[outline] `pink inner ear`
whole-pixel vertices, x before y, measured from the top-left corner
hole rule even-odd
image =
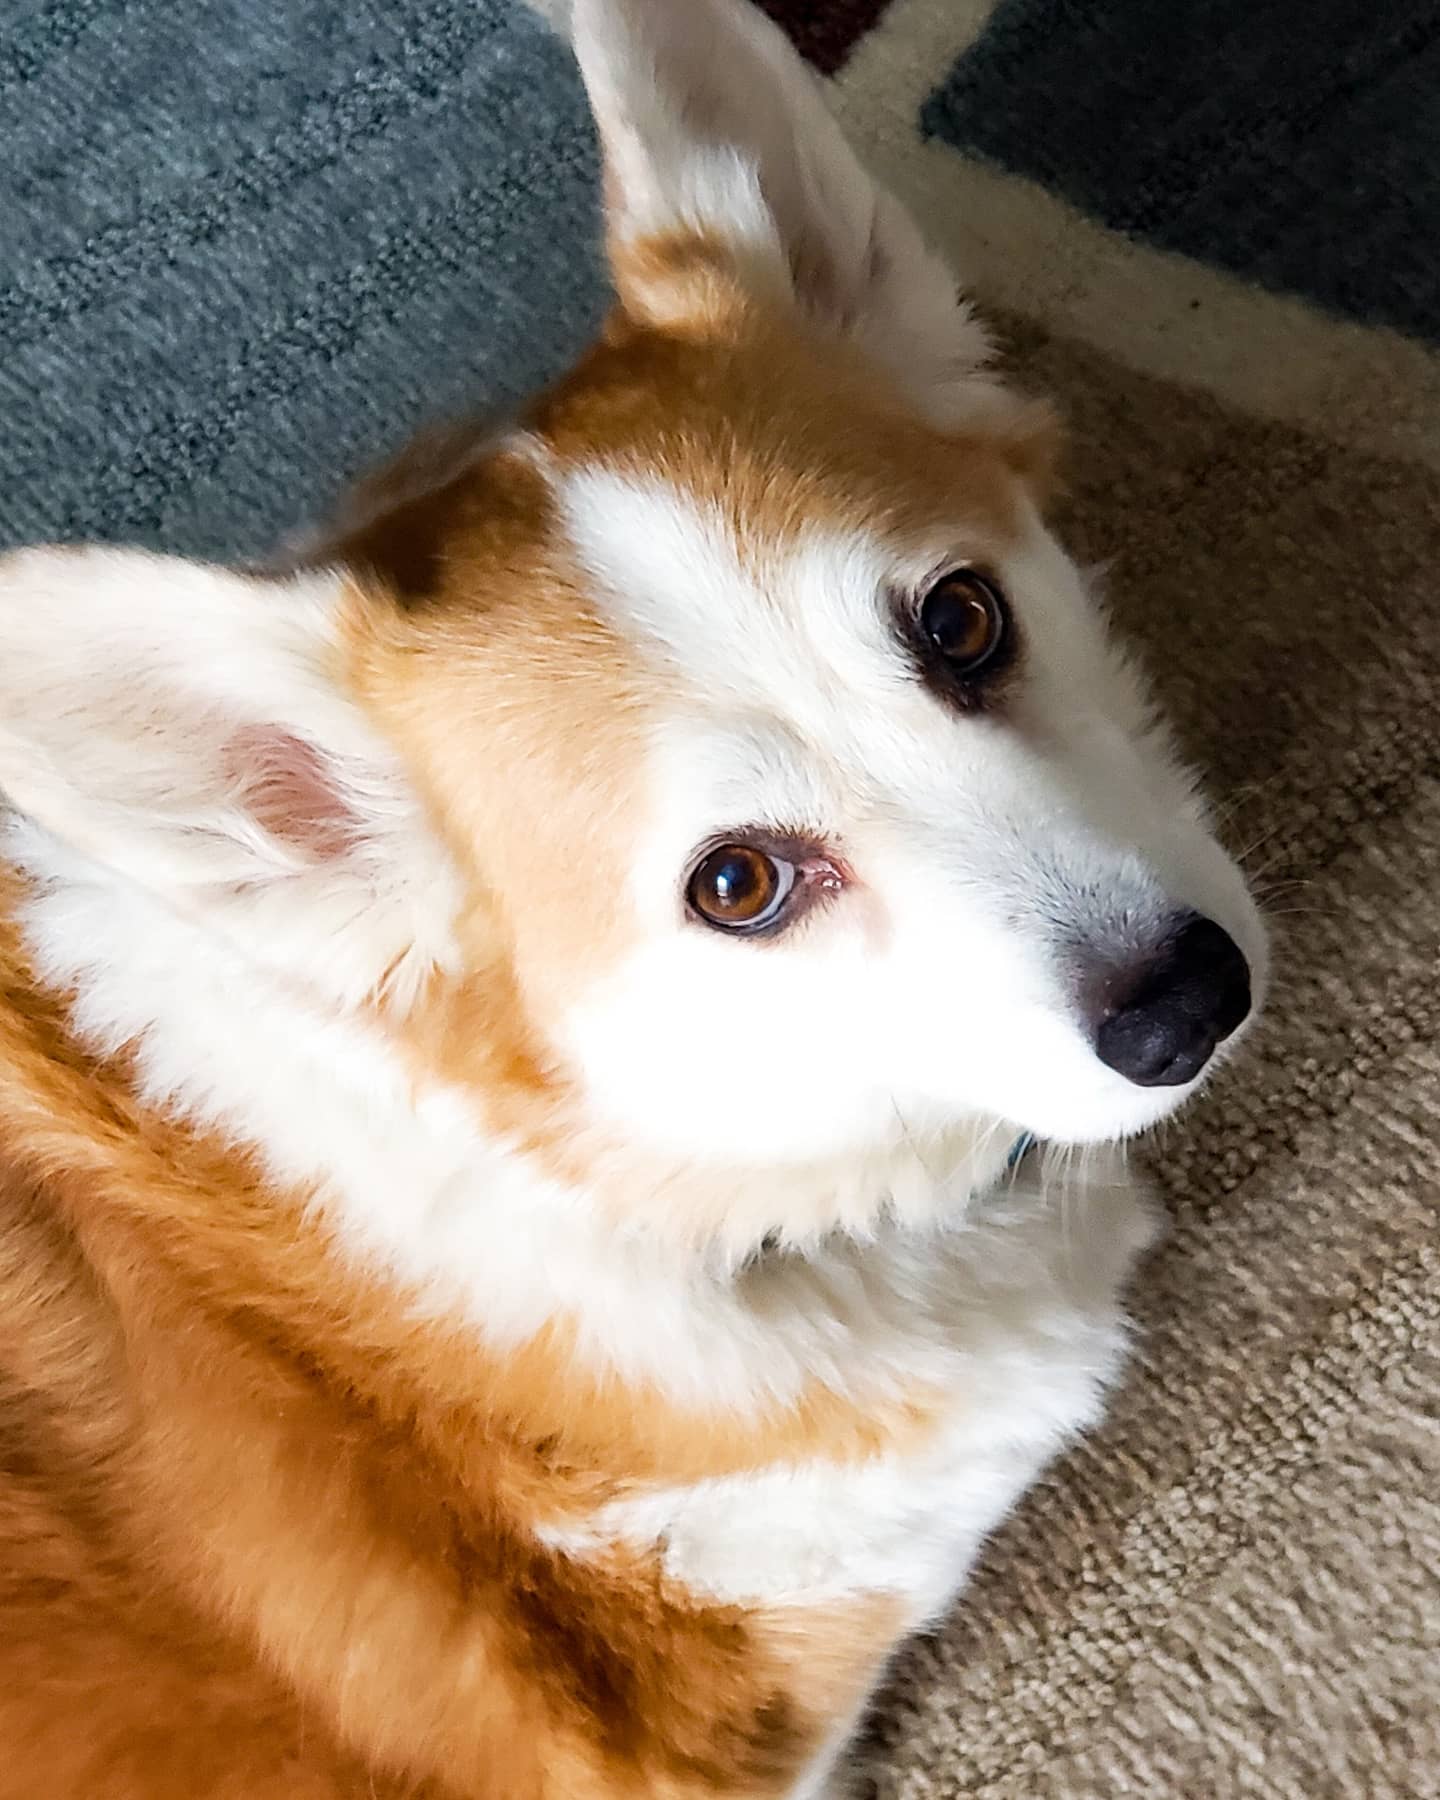
[[[238,788],[237,801],[271,837],[323,860],[336,859],[354,847],[361,834],[361,824],[338,787],[321,751],[315,745],[276,726],[247,726],[232,735],[226,747],[227,772]]]

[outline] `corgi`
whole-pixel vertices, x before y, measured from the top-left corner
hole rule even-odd
[[[112,548],[28,548],[0,562],[0,1794],[18,1800],[640,1800],[837,1800],[855,1789],[855,1729],[899,1642],[950,1606],[988,1534],[1059,1448],[1095,1419],[1126,1355],[1123,1285],[1155,1225],[1117,1147],[1182,1104],[1232,1052],[1262,999],[1268,953],[1257,908],[1082,578],[1042,522],[1053,424],[996,377],[985,333],[904,210],[866,177],[782,34],[740,0],[578,0],[573,33],[602,141],[614,311],[587,356],[510,427],[417,456],[283,571],[223,569]],[[1063,1182],[1026,1143],[1089,1147]]]

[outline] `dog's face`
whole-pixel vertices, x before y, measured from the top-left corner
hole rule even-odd
[[[150,887],[177,888],[259,957],[352,1007],[386,985],[423,1046],[482,1094],[504,1081],[566,1092],[566,1118],[676,1166],[750,1169],[881,1158],[899,1142],[1035,1133],[1076,1142],[1130,1134],[1183,1099],[1246,1018],[1266,955],[1257,914],[1076,570],[1039,521],[1049,420],[995,384],[982,335],[905,215],[862,174],[780,35],[736,0],[579,0],[578,41],[606,149],[608,224],[620,308],[602,343],[517,432],[429,493],[353,534],[341,570],[302,577],[301,594],[147,560],[29,554],[3,568],[11,727],[0,735],[0,784],[45,829]]]
[[[993,1121],[1072,1141],[1125,1135],[1170,1111],[1244,1015],[1264,951],[1253,908],[1077,572],[1040,523],[1033,497],[1036,419],[933,425],[832,345],[736,308],[679,345],[627,330],[541,420],[556,542],[580,611],[628,671],[623,745],[597,730],[590,755],[620,770],[607,843],[585,846],[572,891],[582,909],[593,880],[627,918],[555,1007],[550,1039],[600,1114],[629,1138],[673,1154],[785,1163]]]

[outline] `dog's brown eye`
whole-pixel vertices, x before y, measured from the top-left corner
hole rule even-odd
[[[1009,617],[1003,599],[993,584],[972,570],[962,569],[944,576],[927,594],[920,612],[920,625],[932,647],[958,674],[974,675],[991,662],[1005,641]]]
[[[795,867],[749,845],[728,844],[711,851],[696,868],[688,886],[688,900],[697,914],[711,925],[725,929],[754,931],[768,925],[778,916],[794,885]]]

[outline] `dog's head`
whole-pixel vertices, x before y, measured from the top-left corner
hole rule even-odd
[[[607,224],[619,306],[599,345],[523,422],[350,533],[332,565],[273,582],[115,552],[29,551],[0,564],[0,785],[35,829],[114,878],[180,904],[264,966],[359,1011],[384,993],[392,1028],[487,1102],[524,1092],[528,1116],[678,1166],[718,1171],[874,1162],[903,1140],[1113,1139],[1157,1121],[1192,1090],[1249,1014],[1266,955],[1256,911],[1080,576],[1040,521],[1052,425],[993,377],[984,336],[905,213],[863,174],[781,34],[736,0],[578,0],[577,37],[606,152]]]

